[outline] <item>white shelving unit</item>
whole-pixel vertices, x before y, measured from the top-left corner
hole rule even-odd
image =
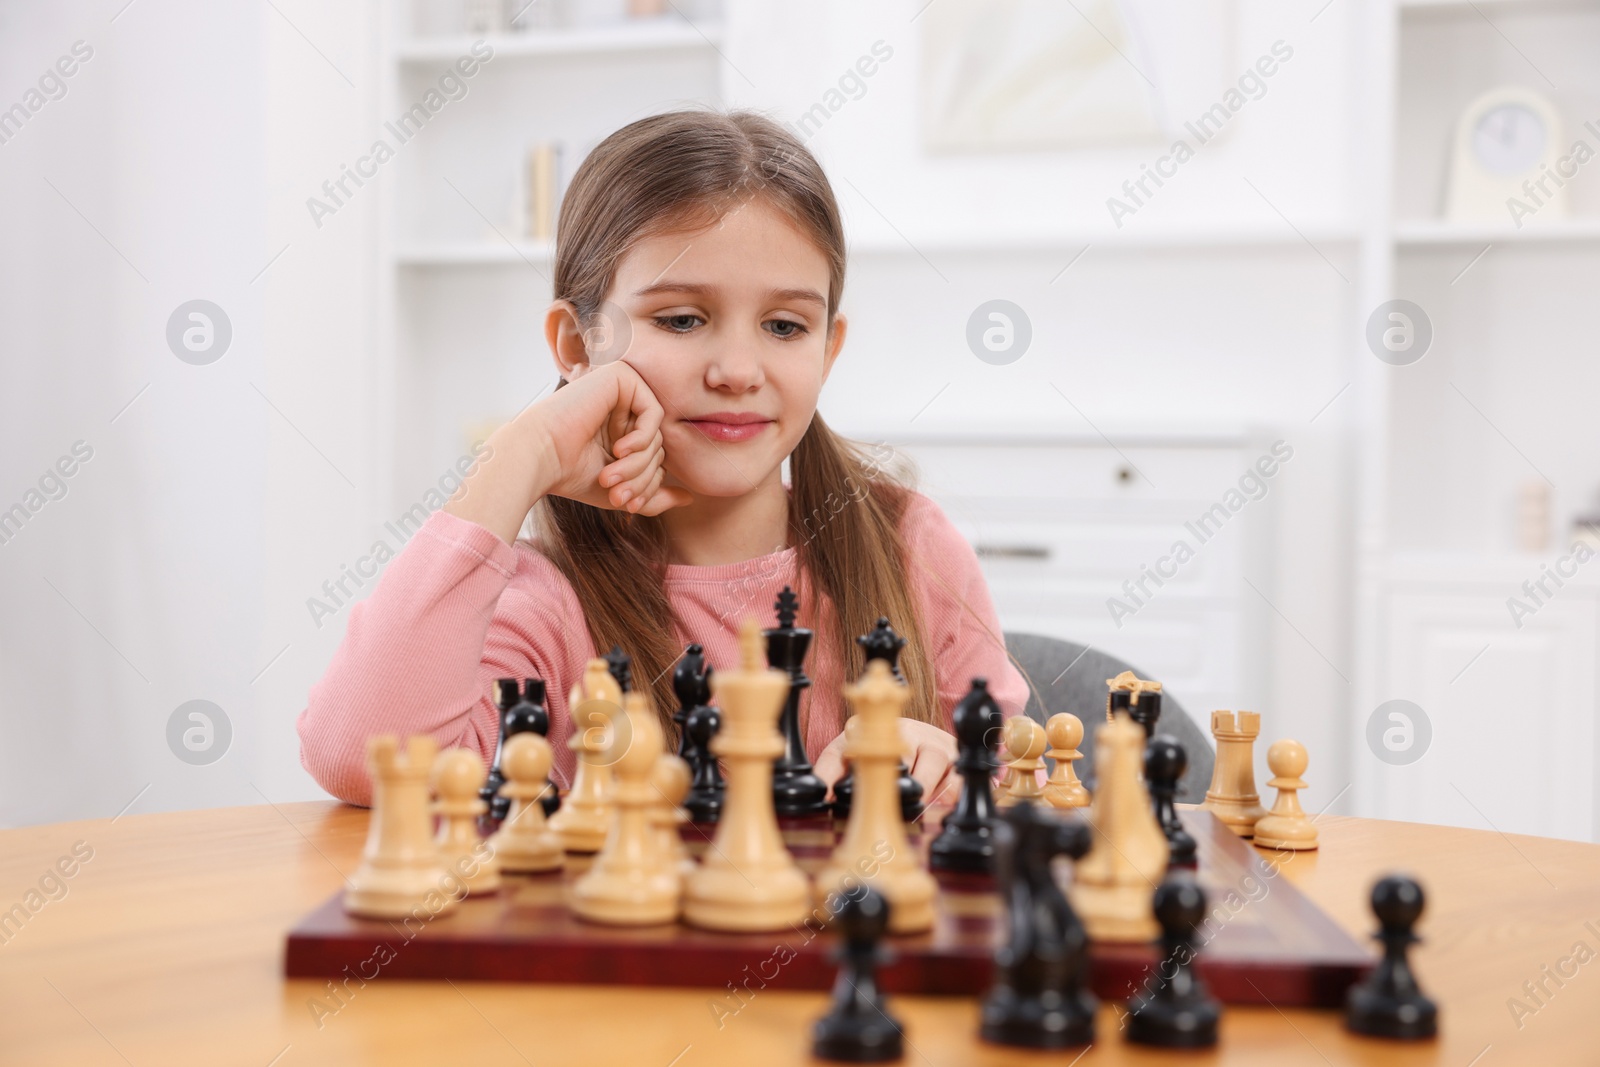
[[[1450,140],[1461,109],[1485,90],[1521,84],[1551,97],[1566,123],[1563,147],[1581,136],[1599,148],[1582,123],[1600,114],[1600,4],[1589,0],[1404,0],[1373,17],[1372,40],[1391,44],[1380,93],[1391,102],[1374,110],[1375,151],[1392,160],[1385,213],[1398,221],[1375,220],[1369,259],[1391,287],[1377,299],[1408,298],[1425,309],[1434,331],[1433,348],[1413,366],[1378,369],[1370,400],[1377,430],[1367,450],[1372,479],[1363,493],[1364,525],[1376,534],[1364,547],[1356,621],[1362,664],[1360,694],[1349,721],[1360,813],[1519,831],[1600,839],[1600,793],[1590,787],[1600,763],[1596,678],[1600,670],[1600,573],[1581,572],[1519,625],[1508,604],[1571,546],[1570,517],[1590,507],[1600,480],[1600,459],[1579,445],[1600,385],[1593,358],[1573,358],[1600,276],[1600,181],[1582,172],[1569,185],[1571,217],[1505,224],[1457,223],[1441,218]],[[1367,757],[1367,713],[1389,699],[1412,699],[1432,717],[1433,748],[1417,762],[1394,766]],[[1552,535],[1547,552],[1517,551],[1514,513],[1523,483],[1545,484],[1553,498]],[[1512,739],[1562,738],[1558,748],[1536,752]],[[1537,732],[1514,727],[1524,711],[1542,719]],[[1519,782],[1518,790],[1489,795],[1492,780]]]

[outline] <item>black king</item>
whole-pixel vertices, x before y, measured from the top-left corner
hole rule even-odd
[[[764,630],[768,663],[772,668],[785,671],[789,678],[789,689],[779,724],[786,750],[774,763],[772,784],[775,813],[782,818],[811,817],[822,815],[830,809],[826,799],[829,785],[815,774],[806,754],[799,721],[799,708],[802,692],[813,684],[804,672],[803,663],[814,635],[812,630],[795,627],[799,599],[787,584],[779,594],[775,605],[778,618],[778,627]]]

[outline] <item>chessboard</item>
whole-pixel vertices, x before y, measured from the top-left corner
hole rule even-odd
[[[695,929],[680,923],[632,928],[592,924],[578,919],[564,904],[571,885],[593,858],[570,855],[564,870],[541,875],[507,875],[498,893],[466,898],[454,912],[426,922],[368,920],[346,914],[339,892],[303,918],[288,934],[284,970],[289,977],[341,979],[352,976],[574,984],[826,990],[834,983],[833,934],[806,923],[778,933],[730,934]],[[1338,1008],[1348,988],[1371,970],[1376,958],[1271,866],[1260,852],[1202,808],[1179,812],[1199,845],[1197,878],[1206,891],[1209,913],[1199,930],[1198,969],[1214,994],[1225,1003]],[[882,987],[895,993],[979,995],[991,984],[995,948],[1003,935],[1004,905],[986,876],[934,872],[940,883],[935,926],[929,933],[886,938],[891,958],[879,971]],[[1091,943],[1092,990],[1104,1000],[1123,1000],[1160,981],[1157,945]],[[845,824],[826,820],[781,822],[784,841],[802,868],[813,873],[829,854]],[[926,846],[945,811],[936,809],[910,828],[912,845],[925,861]],[[692,855],[706,851],[715,827],[687,824],[681,831]]]

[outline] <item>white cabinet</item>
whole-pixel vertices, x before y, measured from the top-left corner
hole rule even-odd
[[[979,554],[1002,624],[1007,630],[1040,633],[1086,644],[1125,659],[1163,684],[1202,724],[1211,708],[1249,707],[1261,699],[1260,674],[1245,667],[1261,658],[1260,600],[1244,586],[1243,578],[1269,588],[1271,478],[1261,499],[1246,500],[1237,512],[1211,512],[1269,447],[1238,431],[1178,440],[1078,438],[1011,440],[1001,437],[929,437],[891,441],[919,467],[919,487],[941,505]],[[1180,541],[1193,551],[1181,564],[1173,552]]]
[[[1581,573],[1517,626],[1506,598],[1521,595],[1522,580],[1540,576],[1540,560],[1471,561],[1452,579],[1449,565],[1428,564],[1426,573],[1410,573],[1402,560],[1383,600],[1378,702],[1400,699],[1418,704],[1429,721],[1432,737],[1420,758],[1395,766],[1383,760],[1367,739],[1367,715],[1354,716],[1356,764],[1363,813],[1399,819],[1585,840],[1594,839],[1597,827],[1596,670],[1600,593],[1591,577]],[[1523,862],[1508,847],[1504,862]]]

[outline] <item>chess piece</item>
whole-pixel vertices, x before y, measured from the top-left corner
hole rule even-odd
[[[1255,823],[1266,814],[1256,790],[1253,762],[1253,744],[1260,731],[1260,715],[1254,712],[1212,711],[1211,730],[1217,745],[1212,781],[1202,806],[1210,811],[1236,835],[1246,838],[1253,836]]]
[[[962,789],[956,805],[944,821],[940,832],[929,846],[929,867],[938,870],[993,873],[995,857],[994,822],[998,814],[990,781],[998,765],[995,750],[1001,729],[1003,711],[988,690],[986,678],[974,677],[966,696],[954,708],[951,719],[958,744],[958,756],[953,769],[962,778]]]
[[[1044,766],[1042,756],[1046,748],[1047,738],[1045,729],[1025,714],[1011,717],[1005,724],[1003,734],[1012,772],[1009,789],[1000,796],[997,802],[1000,807],[1008,807],[1021,799],[1039,801],[1042,796],[1042,787],[1037,774]]]
[[[620,645],[614,644],[612,648],[603,658],[607,670],[623,694],[632,689],[631,679],[631,657],[623,651]]]
[[[1302,776],[1308,764],[1308,755],[1304,746],[1296,740],[1283,739],[1273,743],[1268,750],[1268,764],[1274,776],[1267,785],[1279,791],[1270,812],[1258,820],[1254,828],[1254,844],[1259,847],[1292,850],[1312,850],[1318,848],[1318,832],[1310,817],[1305,814],[1298,797],[1298,791],[1308,787]]]
[[[818,897],[847,892],[860,880],[880,890],[891,902],[890,931],[897,934],[919,932],[932,928],[937,887],[931,875],[920,866],[908,840],[900,809],[896,764],[903,749],[898,725],[902,711],[910,696],[907,687],[895,680],[886,661],[869,659],[864,677],[843,689],[858,724],[846,741],[846,750],[855,769],[855,798],[844,835],[816,879]]]
[[[844,765],[844,771],[832,787],[833,800],[831,805],[833,817],[837,820],[848,819],[851,810],[854,790],[853,767],[846,761]],[[848,738],[850,723],[847,719],[844,730]]]
[[[1056,808],[1080,808],[1091,804],[1091,794],[1078,778],[1073,764],[1084,757],[1078,748],[1084,736],[1084,725],[1078,717],[1070,713],[1058,713],[1050,717],[1045,728],[1050,747],[1045,755],[1054,762],[1054,767],[1042,792],[1042,800]]]
[[[1153,813],[1166,838],[1169,848],[1169,866],[1192,867],[1197,864],[1197,843],[1183,825],[1174,803],[1180,780],[1187,768],[1188,758],[1182,744],[1170,735],[1158,734],[1147,742],[1144,755],[1144,774],[1153,805]]]
[[[547,778],[553,761],[553,752],[548,741],[540,734],[528,732],[516,735],[507,741],[504,757],[506,780],[500,791],[510,800],[509,814],[488,842],[499,867],[504,872],[533,873],[557,870],[564,866],[562,839],[547,823],[540,800],[542,794],[551,788]]]
[[[876,967],[885,958],[880,943],[892,917],[892,906],[882,894],[865,885],[846,897],[834,919],[842,939],[834,955],[840,966],[832,991],[831,1010],[813,1026],[812,1054],[815,1058],[855,1063],[893,1061],[903,1057],[903,1042],[900,1022],[888,1013],[886,1000],[877,986]]]
[[[680,706],[673,716],[673,721],[678,730],[678,742],[676,754],[686,760],[691,760],[692,743],[687,730],[687,718],[695,707],[702,706],[709,702],[709,676],[712,670],[705,662],[703,645],[691,642],[673,669],[673,687]]]
[[[1120,673],[1116,677],[1105,680],[1108,687],[1107,710],[1107,722],[1112,722],[1117,711],[1131,712],[1133,694],[1138,683],[1136,675],[1129,669]]]
[[[673,922],[678,916],[682,892],[682,876],[675,852],[662,849],[660,827],[653,817],[661,798],[651,781],[664,751],[664,735],[646,694],[631,690],[624,693],[624,707],[605,754],[615,772],[611,798],[614,813],[604,845],[590,868],[571,886],[571,910],[581,919],[608,925],[643,926]]]
[[[1031,732],[1023,733],[1021,727],[1014,728],[1015,735],[1019,748],[1013,752],[1011,745],[1013,731],[1007,729],[1008,722],[1002,720],[997,755],[997,759],[1001,768],[995,791],[996,807],[1005,806],[1013,791],[1016,779],[1015,764],[1025,749],[1025,742],[1031,739]],[[1014,717],[1011,721],[1027,717]]]
[[[1345,1022],[1349,1030],[1365,1035],[1401,1040],[1431,1039],[1437,1032],[1437,1005],[1421,991],[1408,960],[1409,946],[1419,940],[1412,931],[1425,906],[1424,892],[1416,881],[1396,874],[1379,880],[1371,892],[1371,907],[1381,926],[1375,938],[1383,943],[1383,957],[1368,978],[1348,989]]]
[[[828,785],[815,774],[806,753],[799,723],[799,708],[802,695],[813,684],[802,667],[813,636],[812,630],[795,627],[799,599],[787,584],[780,593],[776,605],[778,626],[763,631],[768,662],[771,667],[785,672],[789,680],[789,690],[780,718],[780,731],[785,741],[785,751],[775,763],[773,774],[774,805],[778,817],[799,818],[822,816],[828,812]]]
[[[1159,984],[1134,998],[1129,1004],[1128,1041],[1138,1044],[1167,1048],[1203,1048],[1216,1046],[1221,1007],[1195,972],[1196,930],[1206,914],[1206,894],[1191,876],[1175,874],[1163,881],[1153,895],[1153,909],[1161,930],[1162,960],[1156,979]]]
[[[453,876],[446,871],[432,836],[432,822],[429,809],[429,776],[438,751],[436,742],[427,734],[409,737],[405,753],[401,755],[395,734],[370,736],[367,747],[367,763],[373,786],[368,834],[360,864],[343,896],[343,908],[352,915],[380,919],[401,919],[423,908],[434,917],[454,911],[458,899],[443,889]]]
[[[477,793],[487,777],[483,763],[477,753],[461,748],[453,748],[438,754],[431,768],[431,785],[438,798],[433,808],[440,820],[436,842],[441,863],[460,880],[468,895],[488,894],[499,889],[501,882],[498,863],[477,832],[478,817],[489,808]]]
[[[1152,910],[1151,888],[1165,875],[1169,854],[1168,843],[1154,816],[1151,802],[1140,774],[1143,750],[1143,732],[1123,711],[1113,721],[1097,728],[1095,750],[1098,792],[1090,813],[1096,831],[1090,852],[1078,865],[1070,900],[1096,942],[1140,942],[1152,940],[1159,931]]]
[[[753,932],[786,929],[802,921],[810,909],[810,886],[783,842],[772,805],[771,778],[773,762],[785,745],[776,725],[789,684],[784,673],[763,667],[760,628],[755,619],[746,619],[740,630],[741,665],[733,671],[719,671],[712,679],[712,690],[722,711],[723,727],[711,743],[712,751],[726,762],[728,778],[724,808],[711,847],[686,884],[682,911],[686,923],[706,929]]]
[[[856,637],[857,642],[864,650],[866,664],[877,658],[888,664],[895,680],[905,686],[906,679],[899,665],[899,658],[907,641],[894,631],[887,617],[880,617],[872,633]],[[923,787],[911,774],[902,757],[898,765],[898,785],[903,820],[909,823],[917,820],[923,812]],[[854,771],[850,767],[845,774],[842,812],[836,802],[835,813],[837,817],[847,817],[850,809],[850,794],[852,783],[848,781]],[[835,785],[835,797],[840,799],[839,784]]]
[[[515,678],[504,678],[496,681],[497,706],[501,712],[500,732],[492,769],[479,795],[488,805],[488,817],[496,823],[505,820],[509,810],[509,799],[499,793],[505,779],[502,766],[503,750],[508,738],[524,732],[534,732],[547,737],[549,728],[549,715],[546,706],[546,682],[539,678],[525,678],[520,692]],[[553,787],[546,792],[542,801],[545,815],[552,815],[560,806],[560,792]]]
[[[691,788],[683,806],[695,823],[715,823],[720,819],[723,807],[726,785],[722,776],[719,763],[712,751],[713,740],[721,729],[721,714],[718,708],[707,703],[701,703],[690,709],[684,726],[691,743],[689,760],[691,772]]]
[[[1092,1044],[1094,1037],[1097,1001],[1088,989],[1088,940],[1084,927],[1052,877],[1051,861],[1060,854],[1079,861],[1089,849],[1089,829],[1079,818],[1064,819],[1024,798],[1003,813],[998,831],[997,877],[1000,895],[1007,905],[1006,937],[995,952],[995,982],[982,1002],[980,1038],[1005,1045],[1052,1049]]]
[[[1132,719],[1144,730],[1147,742],[1153,735],[1161,713],[1162,695],[1159,682],[1141,682],[1142,688],[1133,691],[1129,712]]]
[[[577,753],[576,771],[565,804],[550,820],[549,827],[559,835],[566,851],[576,853],[598,853],[605,840],[611,816],[610,793],[613,774],[605,754],[613,732],[613,718],[620,717],[623,691],[605,659],[595,658],[588,661],[582,679],[573,685],[569,695],[569,711],[573,728],[567,746]]]
[[[681,837],[680,826],[687,822],[689,817],[682,807],[691,786],[691,773],[687,762],[675,755],[664,754],[657,762],[651,778],[651,785],[656,794],[656,802],[651,814],[652,823],[656,826],[659,838],[658,846],[664,855],[671,856],[682,874],[687,875],[696,867]]]

